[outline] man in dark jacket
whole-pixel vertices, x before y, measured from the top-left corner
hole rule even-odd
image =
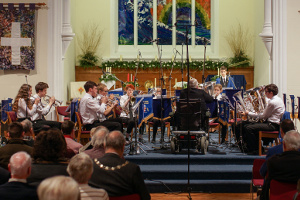
[[[24,151],[31,155],[32,151],[32,147],[28,146],[24,140],[23,141],[24,134],[23,127],[21,123],[17,122],[14,122],[10,124],[8,130],[9,139],[6,145],[5,146],[0,148],[0,166],[6,169],[8,169],[8,165],[10,157],[14,154],[20,151]]]
[[[127,161],[123,158],[123,154],[125,145],[125,141],[124,137],[122,133],[118,131],[114,131],[106,136],[105,147],[105,154],[102,158],[94,159],[94,172],[89,182],[89,185],[100,188],[106,190],[109,196],[123,196],[133,194],[139,194],[141,199],[142,200],[147,200],[151,199],[150,195],[145,185],[142,175],[141,171],[138,165]]]

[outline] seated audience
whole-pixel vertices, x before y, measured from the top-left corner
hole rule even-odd
[[[7,170],[1,167],[0,168],[0,185],[4,184],[4,183],[8,182],[8,181],[10,177],[10,172]]]
[[[264,199],[269,199],[269,193],[270,183],[273,179],[277,181],[282,182],[297,184],[297,182],[300,177],[300,152],[298,151],[300,148],[300,135],[296,130],[292,130],[287,132],[283,140],[283,153],[275,155],[269,159],[268,158],[267,164],[268,168],[267,169],[267,175],[262,190],[261,199],[266,200]]]
[[[145,185],[139,166],[133,163],[127,161],[122,158],[123,156],[125,145],[125,140],[121,132],[117,131],[113,131],[106,136],[105,145],[105,155],[98,159],[94,159],[94,172],[89,182],[90,185],[95,187],[102,188],[106,190],[109,196],[121,196],[133,194],[139,194],[141,199],[142,200],[147,200],[151,198],[149,193]]]
[[[30,120],[26,119],[21,122],[21,123],[23,127],[24,133],[24,140],[26,143],[28,145],[32,147],[34,144],[34,137],[33,139],[34,133],[32,123]]]
[[[265,177],[267,172],[267,160],[273,156],[273,155],[280,154],[283,152],[283,145],[282,143],[280,144],[275,146],[269,149],[268,150],[266,157],[266,162],[261,166],[260,173],[263,177]],[[281,138],[284,138],[285,133],[286,133],[291,130],[295,130],[294,124],[292,120],[288,119],[286,119],[282,121],[280,125],[280,130]]]
[[[79,153],[84,152],[86,150],[92,149],[93,147],[91,143],[91,139],[89,142],[84,145],[84,146],[79,149]],[[90,138],[92,138],[94,134],[96,129],[98,128],[96,127],[95,127],[91,129],[90,132]]]
[[[75,132],[74,127],[75,126],[74,122],[70,121],[64,121],[61,126],[62,132],[64,136],[67,145],[67,149],[73,151],[75,155],[79,153],[79,149],[83,146],[81,144],[75,141],[74,140],[75,136]]]
[[[90,156],[90,158],[94,159],[95,158],[99,158],[103,156],[105,154],[104,143],[106,135],[109,133],[108,129],[103,126],[98,126],[100,127],[97,127],[93,136],[91,140],[91,144],[93,147],[94,148],[85,151],[83,152]]]
[[[74,181],[71,177],[61,176],[56,176],[54,177],[48,178],[41,182],[41,183],[38,188],[37,192],[38,194],[39,200],[80,200],[80,193],[78,185],[75,180]]]
[[[102,200],[109,200],[108,195],[106,191],[102,189],[93,188],[88,185],[88,182],[93,172],[93,162],[91,158],[86,154],[84,153],[80,153],[72,158],[68,166],[67,170],[69,174],[79,185],[80,192],[81,196],[81,200],[89,200],[93,199]]]
[[[23,139],[24,137],[23,126],[18,122],[14,122],[10,124],[8,128],[8,133],[9,139],[6,145],[5,146],[0,148],[0,166],[4,168],[4,169],[8,169],[8,165],[10,157],[14,154],[20,151],[24,151],[31,155],[32,151],[32,147],[28,146]]]
[[[0,186],[0,197],[1,199],[20,200],[20,199],[25,200],[31,200],[38,199],[36,188],[27,184],[27,177],[30,175],[31,171],[31,157],[26,152],[22,151],[17,153],[16,153],[11,156],[10,161],[8,165],[9,170],[11,173],[11,177],[7,183]]]
[[[32,172],[28,179],[29,184],[37,186],[40,182],[49,177],[60,175],[68,175],[66,169],[68,164],[68,160],[64,157],[66,150],[67,152],[66,143],[62,135],[61,131],[57,129],[49,129],[51,130],[41,132],[37,135],[34,146],[33,151],[33,156]]]

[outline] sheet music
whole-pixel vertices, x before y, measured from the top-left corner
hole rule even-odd
[[[143,96],[132,108],[132,111],[134,114],[140,104],[144,98]]]

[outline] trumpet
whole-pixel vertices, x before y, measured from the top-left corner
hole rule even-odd
[[[60,106],[61,105],[63,101],[58,101],[60,100],[55,99],[55,101],[53,105],[56,107],[56,106]],[[51,98],[51,96],[47,95],[46,94],[44,98],[43,98],[45,102],[49,103]]]

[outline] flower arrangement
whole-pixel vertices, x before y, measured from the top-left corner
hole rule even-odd
[[[101,79],[100,77],[99,80],[100,82],[105,81],[103,82],[116,81],[116,78],[114,74],[107,74],[109,73],[102,75]]]
[[[90,68],[98,65],[100,60],[102,60],[96,54],[96,52],[99,46],[101,41],[102,31],[100,31],[98,25],[94,24],[90,24],[83,28],[83,33],[77,37],[77,42],[79,47],[81,51],[81,53],[78,57],[80,66],[84,68]]]

